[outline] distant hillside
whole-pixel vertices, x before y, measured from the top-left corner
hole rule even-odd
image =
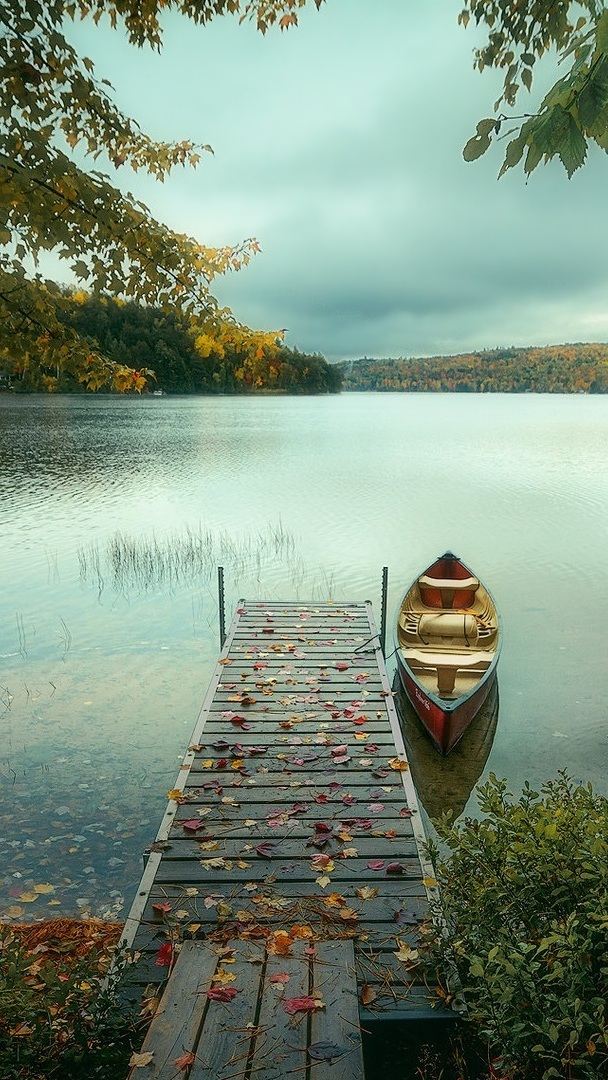
[[[397,359],[364,359],[340,365],[343,375],[343,389],[361,391],[445,392],[560,393],[608,393],[608,344],[567,344],[540,348],[508,348],[444,357]]]

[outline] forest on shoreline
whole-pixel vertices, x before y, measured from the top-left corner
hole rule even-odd
[[[403,359],[378,359],[364,358],[341,366],[343,373],[343,390],[352,391],[510,393],[608,393],[608,343],[579,343],[543,347],[503,348],[453,356]]]
[[[200,324],[191,323],[184,314],[76,291],[70,294],[62,318],[95,351],[129,370],[135,379],[127,386],[130,392],[177,394],[323,394],[344,391],[478,393],[608,393],[608,343],[585,343],[530,347],[507,347],[449,356],[398,358],[366,358],[331,364],[321,353],[309,354],[285,346],[281,339],[268,334],[251,336],[232,333],[229,323],[219,331],[202,332]],[[73,371],[46,367],[33,357],[30,361],[14,361],[8,355],[0,356],[0,389],[23,393],[54,392],[69,393],[108,392],[107,383],[95,389],[85,386]]]

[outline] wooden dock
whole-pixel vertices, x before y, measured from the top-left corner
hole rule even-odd
[[[236,612],[125,927],[124,943],[140,955],[130,974],[131,994],[155,998],[173,971],[160,1013],[142,1053],[154,1056],[133,1070],[138,1080],[165,1075],[158,1065],[163,1054],[174,1076],[180,1053],[192,1054],[191,1078],[236,1076],[264,1080],[312,1065],[315,1079],[362,1076],[359,1027],[374,1021],[444,1018],[449,1012],[420,976],[417,930],[437,892],[423,849],[423,830],[370,602],[345,605],[241,602]],[[185,1001],[198,1002],[196,1019],[186,1007],[188,1032],[181,1031]],[[221,1051],[209,1016],[222,1015]]]

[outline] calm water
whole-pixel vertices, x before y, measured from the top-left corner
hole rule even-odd
[[[141,852],[153,839],[214,666],[218,645],[216,565],[225,565],[228,612],[239,598],[372,599],[378,614],[382,566],[390,567],[390,612],[412,577],[447,547],[457,552],[491,587],[504,621],[504,646],[499,667],[500,703],[496,732],[485,769],[507,777],[516,791],[526,779],[537,785],[561,769],[608,792],[608,671],[606,659],[608,492],[608,397],[364,394],[332,398],[178,399],[0,398],[0,915],[22,920],[78,911],[114,917],[129,903],[141,871]],[[464,753],[434,777],[434,804],[473,771]],[[112,562],[111,545],[119,534],[135,547],[132,567]],[[196,535],[206,545],[196,567],[186,567],[179,554]]]

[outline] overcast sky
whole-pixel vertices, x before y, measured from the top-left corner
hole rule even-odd
[[[206,243],[222,245],[255,236],[263,249],[248,268],[221,281],[216,292],[244,323],[266,329],[288,327],[287,344],[305,351],[319,351],[331,359],[445,354],[498,346],[608,340],[607,155],[596,149],[586,167],[569,180],[558,162],[538,169],[528,181],[515,169],[497,182],[502,155],[498,148],[474,165],[462,161],[462,148],[481,117],[490,115],[500,84],[496,75],[472,70],[476,31],[457,26],[459,0],[329,0],[320,12],[304,10],[298,29],[264,36],[228,17],[198,30],[183,17],[168,18],[161,56],[129,47],[121,34],[87,25],[68,32],[114,86],[116,101],[156,139],[187,138],[214,146],[195,172],[178,170],[163,186],[121,168],[116,181],[142,199],[165,223]],[[521,112],[532,103],[523,95]]]

